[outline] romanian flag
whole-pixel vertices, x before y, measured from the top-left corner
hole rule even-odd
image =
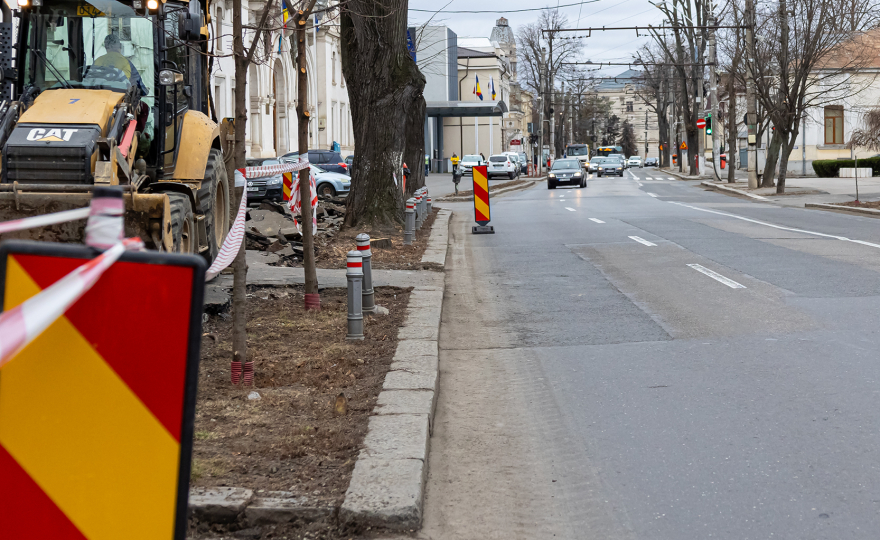
[[[282,19],[284,24],[284,28],[286,28],[286,25],[287,21],[290,17],[290,12],[289,7],[286,1],[287,0],[282,0]]]
[[[482,94],[479,82],[478,76],[477,75],[473,93],[482,101],[483,99],[483,94]]]
[[[496,93],[494,85],[494,78],[490,76],[490,87],[492,100],[494,101],[498,98],[496,98]]]

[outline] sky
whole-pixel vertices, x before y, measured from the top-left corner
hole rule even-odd
[[[515,12],[515,10],[562,6],[558,9],[569,19],[569,28],[660,25],[664,17],[658,9],[645,0],[589,0],[576,4],[576,0],[560,0],[546,4],[536,3],[523,0],[508,0],[476,3],[468,0],[453,0],[444,6],[448,0],[409,0],[409,22],[412,27],[430,20],[430,24],[447,25],[460,37],[489,37],[497,19],[503,16],[508,19],[510,27],[516,32],[518,27],[536,21],[540,11]],[[584,47],[578,61],[609,62],[631,61],[633,54],[651,39],[647,37],[637,37],[635,30],[594,32],[591,37],[583,39]],[[611,76],[625,71],[627,66],[610,66],[602,69],[601,76]],[[487,11],[496,9],[502,5],[508,10],[495,13],[450,13],[450,11]],[[440,13],[418,12],[413,9],[432,10],[442,9]]]

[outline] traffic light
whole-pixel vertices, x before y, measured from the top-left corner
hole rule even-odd
[[[706,135],[711,135],[712,133],[712,118],[711,114],[708,114],[705,119],[706,126],[705,127],[705,131]]]

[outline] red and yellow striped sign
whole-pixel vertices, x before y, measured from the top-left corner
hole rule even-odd
[[[487,170],[487,165],[477,166],[472,167],[474,201],[475,219],[476,223],[483,226],[487,225],[491,219],[490,214],[489,186]]]
[[[287,172],[283,174],[283,200],[288,201],[292,200],[293,196],[293,173]]]
[[[204,269],[194,258],[154,253],[124,254],[75,305],[0,370],[0,538],[11,540],[46,538],[55,540],[184,539],[197,373],[199,326]],[[92,257],[85,248],[15,243],[0,247],[4,310],[17,306]]]

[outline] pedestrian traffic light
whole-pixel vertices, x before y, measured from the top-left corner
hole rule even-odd
[[[708,136],[712,134],[712,119],[711,114],[710,114],[706,116],[705,120],[706,124],[705,128],[705,132]]]

